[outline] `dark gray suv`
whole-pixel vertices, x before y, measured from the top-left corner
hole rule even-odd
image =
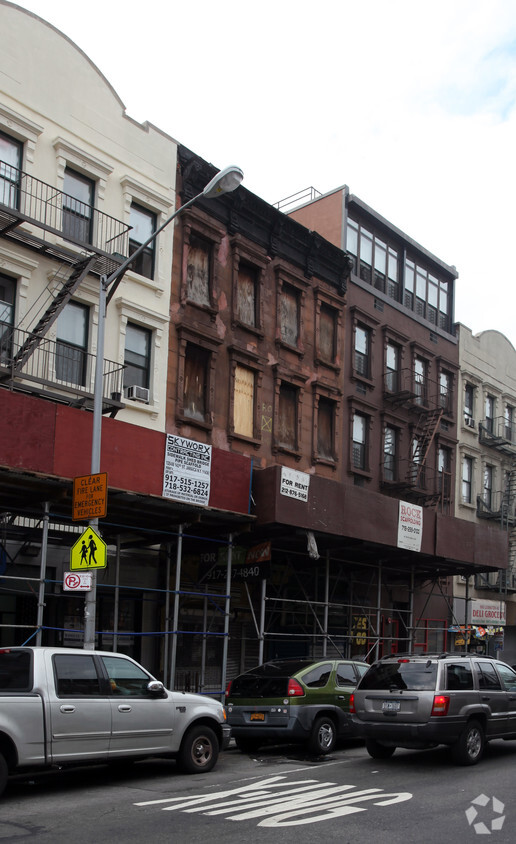
[[[420,749],[444,744],[450,746],[454,761],[461,765],[473,765],[480,761],[487,741],[494,739],[516,739],[516,672],[506,664],[493,658],[457,653],[390,655],[373,664],[361,680],[350,700],[353,734],[366,740],[368,753],[375,759],[391,757],[397,747]]]

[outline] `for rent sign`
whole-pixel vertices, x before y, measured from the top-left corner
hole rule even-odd
[[[423,507],[403,501],[399,501],[398,537],[397,547],[411,550],[419,552],[421,549],[421,544],[423,525]]]

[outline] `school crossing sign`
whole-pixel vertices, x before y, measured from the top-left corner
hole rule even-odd
[[[107,565],[107,548],[106,544],[95,530],[88,526],[71,548],[70,557],[70,567],[71,571],[85,571],[98,568],[105,568]]]

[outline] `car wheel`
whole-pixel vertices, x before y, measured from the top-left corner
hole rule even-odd
[[[261,743],[258,739],[250,738],[235,738],[235,742],[238,749],[244,753],[253,753],[257,751],[261,745]]]
[[[8,767],[4,756],[0,753],[0,796],[5,789],[7,783],[8,775]]]
[[[386,759],[391,757],[396,750],[396,746],[389,746],[382,744],[374,739],[366,739],[366,749],[370,756],[375,759]]]
[[[209,772],[214,767],[217,761],[219,753],[219,746],[217,738],[213,730],[203,724],[190,728],[184,736],[178,758],[179,766],[186,772],[192,774]]]
[[[479,762],[483,755],[485,744],[485,738],[483,729],[480,723],[476,720],[470,720],[466,725],[462,733],[457,741],[452,747],[452,756],[455,763],[461,765],[473,765]]]
[[[331,717],[324,716],[320,716],[314,722],[311,735],[308,744],[309,751],[315,754],[326,754],[331,752],[335,745],[337,736],[335,724]]]

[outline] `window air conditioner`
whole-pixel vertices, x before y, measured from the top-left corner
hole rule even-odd
[[[148,404],[150,399],[150,393],[149,389],[136,385],[132,385],[127,388],[127,399],[142,402]]]
[[[471,428],[475,428],[475,422],[473,418],[469,417],[465,417],[465,425]]]

